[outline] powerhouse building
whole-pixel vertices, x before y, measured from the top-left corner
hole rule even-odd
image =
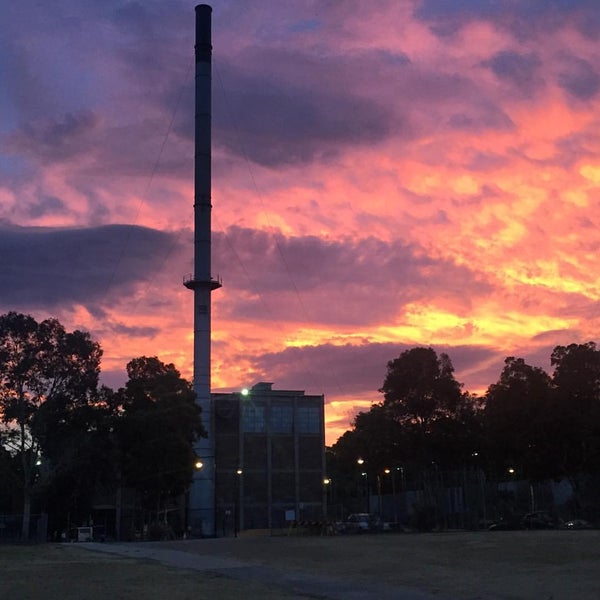
[[[288,526],[294,521],[318,521],[323,519],[325,506],[324,484],[325,466],[324,396],[320,395],[305,395],[304,391],[290,390],[274,390],[272,383],[261,382],[242,392],[212,394],[214,417],[215,445],[215,496],[217,535],[228,535],[232,532],[246,529],[281,528]]]

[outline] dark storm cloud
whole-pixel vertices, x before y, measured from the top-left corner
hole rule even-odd
[[[253,368],[260,372],[268,373],[280,387],[290,387],[294,389],[309,387],[313,391],[321,390],[332,393],[345,394],[377,392],[385,377],[387,363],[411,346],[404,345],[371,343],[359,345],[346,344],[342,345],[327,344],[286,349],[281,352],[270,353],[253,357]],[[360,370],[355,366],[360,364]]]
[[[312,85],[300,86],[258,73],[246,74],[236,67],[230,65],[220,67],[225,88],[222,92],[225,104],[220,107],[214,106],[215,144],[223,146],[235,154],[244,154],[252,161],[269,166],[304,163],[326,158],[338,152],[338,145],[359,144],[371,144],[385,139],[390,133],[393,126],[393,113],[372,99],[358,96],[350,89],[331,90],[325,85]]]
[[[416,245],[406,245],[397,241],[387,242],[371,238],[355,240],[350,239],[331,241],[312,236],[287,238],[247,229],[231,228],[225,237],[219,234],[214,236],[215,253],[221,264],[218,271],[236,287],[249,289],[255,296],[253,300],[233,294],[229,311],[245,318],[264,319],[273,316],[265,314],[265,304],[271,306],[277,317],[296,318],[319,322],[364,324],[389,320],[408,302],[436,297],[439,293],[467,309],[473,296],[487,295],[492,287],[466,267],[456,265],[450,261],[431,257]],[[255,257],[261,257],[258,264]]]
[[[54,196],[46,196],[41,198],[35,203],[27,207],[26,214],[33,219],[37,219],[49,215],[67,214],[68,210],[63,201]]]
[[[298,164],[327,159],[340,153],[348,146],[373,145],[393,135],[408,139],[413,133],[407,120],[395,107],[382,87],[382,82],[397,81],[410,61],[404,53],[367,49],[343,55],[333,51],[319,53],[313,49],[286,47],[252,46],[237,54],[234,60],[223,54],[215,58],[213,73],[213,132],[216,145],[263,165]],[[183,136],[193,134],[192,111],[183,111],[189,118],[177,122],[176,131]],[[185,104],[190,103],[186,93]],[[395,101],[398,94],[392,93]]]
[[[65,229],[13,227],[4,225],[0,227],[0,305],[9,309],[14,306],[30,308],[43,307],[69,306],[73,304],[100,305],[114,302],[121,295],[132,291],[135,284],[143,280],[151,274],[155,264],[154,259],[159,260],[172,248],[174,241],[172,234],[136,226],[114,225],[81,229]]]
[[[519,88],[525,93],[531,90],[536,83],[536,75],[540,69],[542,63],[540,59],[536,54],[532,53],[525,54],[513,51],[502,51],[495,54],[488,60],[483,62],[483,66],[489,67],[499,79],[506,81]]]
[[[580,59],[576,57],[570,57],[562,72],[558,75],[558,82],[561,87],[570,94],[579,100],[585,101],[594,98],[600,90],[600,75],[588,61]]]
[[[403,352],[420,344],[365,343],[358,345],[347,344],[343,345],[326,344],[299,348],[288,348],[280,352],[261,355],[253,358],[253,368],[268,375],[281,387],[289,387],[293,389],[303,389],[308,386],[312,392],[335,395],[368,395],[376,400],[384,399],[377,391],[383,383],[387,370],[387,363],[396,358]],[[504,355],[494,349],[477,346],[439,346],[434,344],[433,346],[438,355],[446,352],[454,365],[456,379],[462,384],[461,374],[468,372],[482,372],[485,377],[491,377],[480,382],[486,387],[495,382],[503,365]]]
[[[64,162],[80,155],[91,146],[91,137],[98,124],[98,118],[89,111],[77,114],[68,113],[57,120],[50,117],[27,123],[8,137],[7,149],[12,152],[19,152],[44,163]]]
[[[570,22],[581,34],[593,39],[600,30],[600,17],[597,0],[439,0],[421,0],[415,11],[415,17],[429,24],[433,32],[441,36],[451,35],[461,28],[464,24],[474,20],[486,20],[506,29],[518,38],[524,39],[535,33],[545,35],[563,27]]]

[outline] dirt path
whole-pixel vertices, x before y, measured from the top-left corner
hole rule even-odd
[[[143,557],[186,568],[206,568],[232,579],[260,582],[283,587],[290,592],[334,599],[368,598],[462,600],[600,600],[600,531],[551,531],[529,532],[501,532],[380,535],[337,537],[249,537],[223,539],[117,545],[125,555]]]
[[[367,581],[358,583],[345,578],[299,569],[287,569],[281,566],[272,566],[216,556],[202,552],[194,552],[199,546],[195,544],[184,544],[185,550],[180,550],[181,544],[171,547],[161,547],[154,544],[108,544],[90,543],[79,545],[80,549],[137,559],[158,561],[163,565],[196,571],[207,571],[239,582],[252,582],[276,589],[299,598],[309,597],[331,600],[447,600],[446,596],[433,595],[403,586]]]

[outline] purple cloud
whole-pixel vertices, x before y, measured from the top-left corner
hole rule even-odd
[[[169,252],[177,238],[172,234],[141,227],[112,225],[85,229],[67,228],[28,228],[3,225],[0,229],[0,282],[0,305],[9,310],[19,307],[24,310],[42,307],[57,308],[79,303],[92,306],[115,302],[115,296],[129,294],[139,282],[149,276],[158,260]]]
[[[430,257],[420,247],[399,242],[386,242],[373,238],[329,241],[313,236],[285,238],[277,235],[233,227],[225,235],[216,233],[214,240],[214,256],[219,265],[217,269],[225,279],[226,285],[253,293],[251,298],[246,294],[229,294],[223,308],[228,312],[248,319],[295,318],[316,322],[344,324],[384,322],[394,317],[404,304],[433,297],[443,290],[444,296],[467,308],[470,303],[469,296],[488,295],[492,289],[485,280],[465,267],[456,265],[452,261]],[[265,306],[271,307],[272,313],[265,313]],[[257,255],[261,257],[260,264],[256,260]]]
[[[433,32],[441,36],[451,35],[458,31],[462,26],[475,20],[485,20],[509,31],[519,39],[531,38],[532,33],[546,35],[571,23],[582,34],[594,40],[600,30],[600,17],[595,0],[503,0],[502,2],[493,0],[454,0],[450,1],[434,0],[423,0],[416,5],[415,17],[429,24]]]
[[[583,101],[587,101],[592,99],[597,96],[600,89],[600,76],[589,61],[570,56],[558,77],[558,82],[561,88],[577,99]]]
[[[396,358],[403,352],[420,344],[365,343],[357,345],[346,344],[340,345],[328,344],[298,348],[287,348],[281,352],[264,354],[252,358],[253,369],[270,377],[280,388],[299,389],[307,388],[313,393],[318,389],[333,398],[343,396],[374,401],[383,400],[378,391],[384,381],[388,362]],[[465,391],[482,388],[496,382],[503,365],[504,355],[501,351],[486,347],[461,345],[453,346],[433,345],[435,352],[448,354],[455,368],[455,377],[464,387]]]

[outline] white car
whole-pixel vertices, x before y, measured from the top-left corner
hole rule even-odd
[[[346,531],[350,533],[357,533],[373,531],[379,531],[383,529],[380,519],[375,515],[367,513],[357,513],[349,515],[346,521]]]

